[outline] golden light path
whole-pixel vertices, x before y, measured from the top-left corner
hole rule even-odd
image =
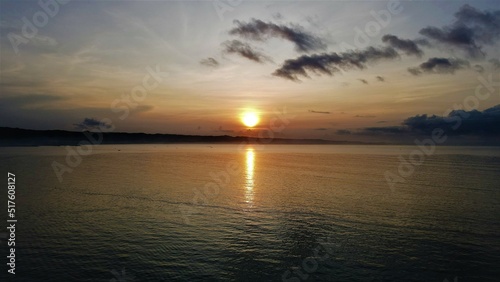
[[[252,148],[248,148],[246,152],[246,176],[245,193],[245,197],[246,203],[250,205],[250,206],[253,205],[253,201],[254,191],[253,192],[254,184],[254,170],[255,156],[254,149]]]

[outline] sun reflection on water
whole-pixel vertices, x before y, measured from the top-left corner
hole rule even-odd
[[[253,203],[254,190],[253,192],[254,185],[254,173],[255,155],[253,147],[246,150],[246,172],[245,193],[245,197],[246,203],[252,205]]]

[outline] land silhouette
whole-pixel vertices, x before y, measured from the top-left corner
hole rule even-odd
[[[341,141],[337,141],[318,139],[296,139],[274,138],[262,138],[247,136],[230,136],[226,135],[214,136],[167,134],[160,134],[113,132],[79,131],[51,130],[36,130],[4,127],[0,127],[0,146],[57,146],[70,145],[74,146],[81,145],[81,141],[91,141],[88,136],[93,136],[94,140],[101,141],[97,144],[162,144],[185,143],[202,143],[239,144],[243,142],[254,144],[381,144],[379,143],[372,143]]]

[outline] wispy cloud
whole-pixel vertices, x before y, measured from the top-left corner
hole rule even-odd
[[[323,111],[309,110],[308,112],[312,113],[323,114],[330,114],[330,112],[328,111]]]
[[[390,47],[381,48],[369,47],[364,50],[351,51],[338,54],[334,52],[329,54],[323,53],[324,54],[304,55],[294,59],[286,60],[281,67],[274,72],[273,75],[294,81],[299,81],[299,76],[309,77],[307,71],[315,73],[319,75],[323,74],[331,76],[336,72],[341,70],[358,69],[365,69],[367,63],[382,60],[394,59],[399,57],[399,55],[394,48]]]
[[[234,23],[238,26],[228,31],[232,35],[238,35],[244,38],[259,41],[264,41],[270,38],[279,38],[287,40],[295,44],[295,49],[300,52],[307,52],[326,49],[326,44],[319,38],[307,32],[299,25],[288,26],[275,24],[270,22],[264,22],[257,19],[253,19],[249,22],[243,22],[235,20]]]
[[[219,62],[215,59],[211,57],[204,59],[200,61],[200,64],[210,67],[215,67],[219,66]]]
[[[259,63],[263,63],[267,61],[272,63],[272,60],[267,56],[258,51],[254,50],[249,44],[242,42],[238,40],[230,40],[232,41],[227,41],[223,43],[224,48],[224,52],[231,54],[237,54],[245,58]]]

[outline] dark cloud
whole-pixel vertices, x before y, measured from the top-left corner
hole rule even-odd
[[[392,47],[399,50],[403,51],[406,55],[413,55],[419,57],[423,56],[423,52],[417,45],[414,41],[406,39],[401,39],[394,35],[387,34],[382,37],[382,41],[388,44]]]
[[[498,59],[490,59],[489,61],[493,66],[494,70],[499,70],[500,68],[500,60]]]
[[[219,62],[213,58],[211,57],[204,59],[200,61],[200,64],[211,67],[217,67],[219,64]]]
[[[464,60],[452,58],[438,58],[434,57],[416,67],[410,68],[408,70],[411,74],[415,75],[419,75],[423,73],[446,74],[453,74],[457,70],[462,69],[469,66],[468,62]]]
[[[446,117],[437,116],[419,115],[406,119],[403,124],[411,132],[423,134],[431,134],[435,128],[441,128],[449,135],[476,135],[480,136],[489,135],[500,135],[500,109],[500,105],[498,105],[483,111],[474,110],[470,111],[458,110],[453,111]]]
[[[467,52],[470,57],[484,57],[484,53],[482,50],[482,45],[492,45],[500,39],[500,10],[494,11],[481,11],[469,5],[463,5],[455,15],[455,20],[453,24],[449,26],[445,26],[441,28],[430,26],[420,30],[420,34],[439,43],[458,48]]]
[[[228,31],[232,35],[238,35],[244,38],[253,40],[264,41],[272,37],[285,39],[295,44],[296,50],[300,52],[307,52],[317,50],[322,50],[326,49],[326,44],[319,38],[304,31],[303,28],[297,25],[291,26],[278,25],[273,23],[267,23],[253,18],[250,22],[246,23],[247,22],[233,21],[238,26]]]
[[[319,75],[324,74],[332,76],[334,72],[339,72],[340,70],[357,69],[365,69],[367,63],[385,59],[394,59],[399,57],[399,56],[395,49],[391,47],[379,48],[369,47],[364,50],[359,51],[350,51],[338,54],[334,52],[327,54],[328,53],[301,56],[295,59],[286,60],[281,67],[274,72],[273,75],[294,81],[299,81],[298,76],[310,77],[308,76],[307,71],[313,72]]]
[[[348,131],[352,134],[363,135],[391,135],[400,134],[423,135],[430,136],[435,129],[441,129],[447,136],[500,136],[500,104],[482,111],[474,110],[470,111],[460,110],[456,110],[449,113],[447,117],[426,114],[418,115],[408,118],[399,126],[377,127],[370,127],[364,128],[354,131]]]
[[[374,118],[377,116],[371,115],[357,115],[353,117],[360,118]]]
[[[381,121],[377,121],[377,123],[381,124],[379,123],[384,123],[388,122],[383,120]]]
[[[385,81],[384,77],[380,76],[376,76],[376,79],[381,82],[384,82]]]
[[[368,84],[368,81],[365,79],[357,79],[360,81],[364,84]]]
[[[326,111],[321,111],[309,110],[308,112],[312,113],[325,114],[330,114],[330,112]]]
[[[466,50],[468,54],[472,57],[478,57],[485,56],[480,46],[479,47],[473,38],[474,31],[470,28],[466,26],[457,26],[457,27],[442,29],[435,27],[428,27],[420,30],[420,34],[426,36],[439,42]]]
[[[263,63],[267,61],[271,61],[271,59],[267,56],[259,52],[254,50],[249,44],[236,40],[231,40],[233,41],[227,41],[223,43],[224,48],[224,52],[232,54],[237,54],[243,57],[248,59],[259,63]]]
[[[76,129],[83,130],[103,129],[107,129],[111,128],[111,125],[93,118],[84,118],[84,119],[82,122],[75,124],[74,125]]]

